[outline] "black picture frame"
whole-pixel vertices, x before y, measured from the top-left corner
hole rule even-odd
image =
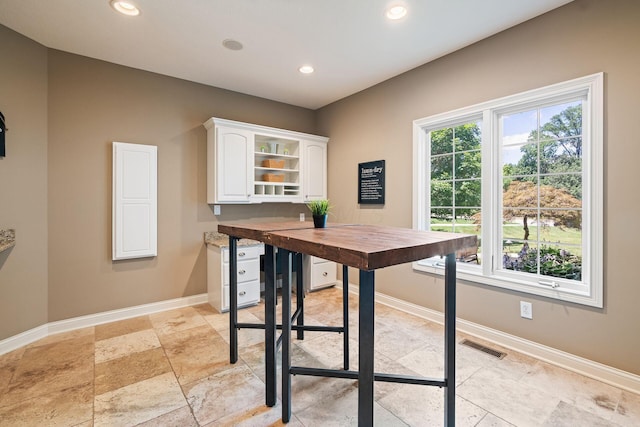
[[[4,115],[0,111],[0,157],[5,157],[6,155],[5,141],[6,133],[7,129]]]
[[[366,162],[358,164],[358,204],[371,205],[385,205],[385,173],[386,171],[385,160],[378,160],[376,161]]]

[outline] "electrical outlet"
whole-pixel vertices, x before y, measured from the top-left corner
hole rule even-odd
[[[299,220],[301,221],[305,221],[305,213],[300,213],[299,216]]]
[[[221,206],[219,205],[214,205],[214,215],[221,215]]]
[[[532,319],[532,305],[530,302],[520,301],[520,314],[522,318],[531,319]]]

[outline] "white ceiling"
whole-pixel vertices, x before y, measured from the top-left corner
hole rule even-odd
[[[0,0],[0,23],[48,47],[149,71],[313,109],[319,108],[567,3],[572,0],[209,0],[132,0],[141,10],[139,17],[127,17],[115,12],[107,0]],[[387,5],[404,3],[409,11],[407,17],[395,22],[388,21],[384,15]],[[222,47],[222,41],[230,37],[244,44],[244,50],[234,51]],[[303,76],[296,70],[304,63],[312,64],[317,72]]]

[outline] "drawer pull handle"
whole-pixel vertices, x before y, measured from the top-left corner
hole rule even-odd
[[[237,272],[239,273],[237,274],[242,275],[246,273],[246,272],[245,270],[241,270]]]
[[[243,296],[246,295],[246,291],[240,291],[239,294],[239,296]]]
[[[328,274],[328,272],[323,272],[323,276],[326,277]]]
[[[238,255],[238,257],[242,257],[246,255],[245,252],[239,252]]]

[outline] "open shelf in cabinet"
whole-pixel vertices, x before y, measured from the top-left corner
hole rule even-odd
[[[254,141],[254,197],[272,199],[296,197],[301,196],[300,181],[300,141],[278,137],[256,134]]]

